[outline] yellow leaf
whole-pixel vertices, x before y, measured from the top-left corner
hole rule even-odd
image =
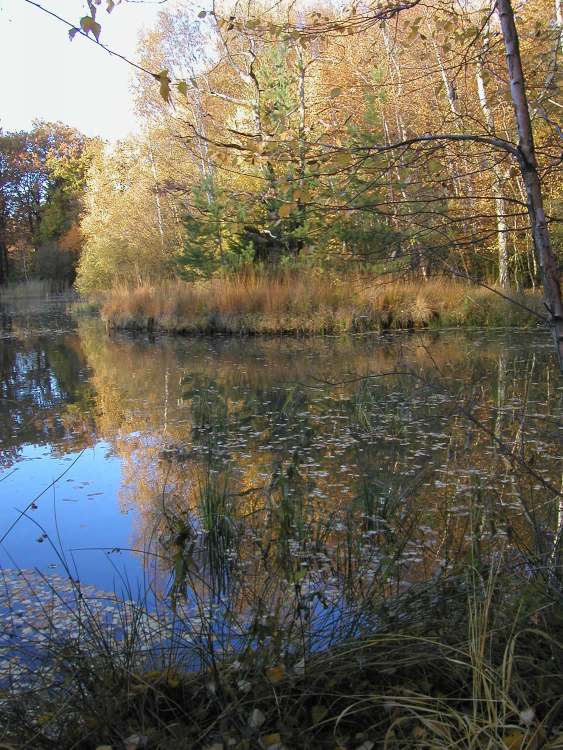
[[[525,736],[525,732],[521,730],[514,730],[509,734],[503,737],[503,742],[506,750],[521,750]]]
[[[101,32],[101,28],[100,24],[95,21],[91,16],[85,16],[80,19],[80,25],[82,30],[87,34],[91,31],[96,40],[99,41],[99,37]]]
[[[281,746],[281,735],[278,733],[272,733],[272,734],[261,736],[261,743],[264,748],[273,748],[277,746]]]
[[[171,101],[170,94],[170,79],[168,74],[168,70],[164,69],[159,74],[153,74],[155,78],[160,84],[160,94],[166,103],[168,103]]]
[[[294,204],[291,204],[288,203],[281,205],[278,210],[278,214],[280,218],[285,218],[289,217],[294,207]]]
[[[269,682],[273,684],[277,684],[283,680],[285,676],[285,670],[282,665],[278,665],[270,668],[266,670],[266,675]]]
[[[335,153],[331,158],[332,165],[339,167],[344,167],[349,166],[351,162],[351,158],[350,154],[344,153]]]

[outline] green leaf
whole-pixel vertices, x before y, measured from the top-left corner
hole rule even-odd
[[[97,22],[90,16],[85,16],[80,19],[80,25],[82,30],[88,35],[90,30],[98,43],[101,31],[101,25]]]
[[[176,84],[178,89],[179,93],[186,97],[187,97],[187,92],[188,90],[186,81],[180,81]]]

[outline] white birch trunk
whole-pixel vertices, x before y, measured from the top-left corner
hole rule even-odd
[[[516,120],[519,139],[518,150],[520,168],[527,193],[529,213],[535,250],[537,255],[542,277],[545,305],[549,314],[549,321],[560,368],[563,373],[563,307],[559,271],[551,245],[543,203],[542,191],[535,151],[532,127],[529,112],[517,32],[512,6],[510,0],[497,0],[497,9],[502,32],[509,76],[510,89]]]

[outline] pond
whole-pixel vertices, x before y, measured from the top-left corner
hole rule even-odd
[[[98,319],[72,320],[62,305],[46,303],[34,310],[3,310],[0,346],[0,517],[1,611],[21,618],[9,628],[32,633],[38,618],[47,620],[45,601],[65,602],[77,589],[106,606],[114,591],[119,602],[143,601],[149,611],[165,601],[199,612],[215,607],[221,623],[235,612],[241,624],[250,613],[283,618],[289,595],[307,596],[312,611],[334,612],[335,605],[397,595],[441,575],[453,575],[493,551],[523,561],[526,549],[547,564],[561,517],[563,383],[557,372],[548,333],[543,330],[459,330],[327,338],[182,338],[108,335]]]

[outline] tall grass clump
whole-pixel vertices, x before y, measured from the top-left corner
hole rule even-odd
[[[191,283],[177,281],[155,286],[117,287],[110,291],[102,308],[102,316],[110,328],[165,331],[187,334],[289,334],[296,335],[325,334],[458,325],[485,326],[532,325],[539,319],[527,307],[541,315],[539,299],[532,295],[519,295],[514,304],[490,290],[442,277],[433,278],[425,282],[401,279],[391,281],[364,277],[339,277],[305,272],[299,274],[289,273],[275,275],[253,274],[215,278],[205,282]]]

